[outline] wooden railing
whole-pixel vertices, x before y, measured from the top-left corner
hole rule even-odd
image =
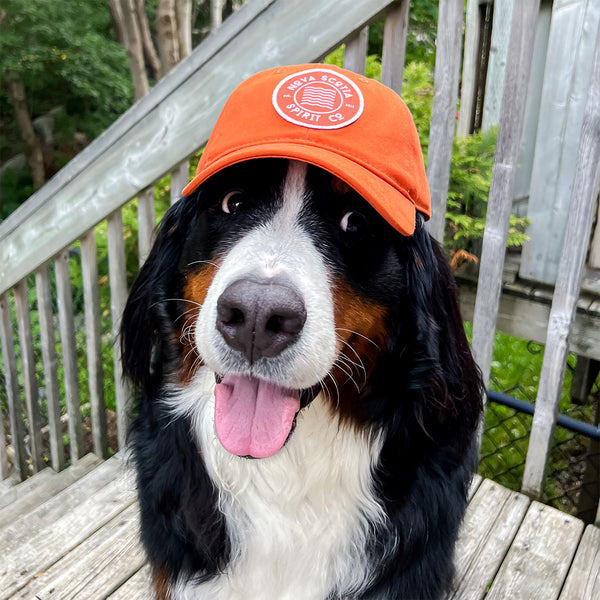
[[[188,179],[188,159],[204,146],[222,105],[233,88],[250,74],[276,65],[317,61],[345,42],[345,67],[364,73],[369,23],[385,15],[381,81],[401,93],[410,1],[370,0],[250,0],[194,52],[0,226],[0,327],[7,410],[11,452],[9,456],[4,424],[0,419],[0,475],[8,477],[12,461],[17,479],[44,467],[48,460],[56,471],[64,467],[67,453],[71,462],[82,456],[86,423],[90,423],[94,452],[101,456],[125,446],[131,393],[121,376],[118,344],[114,344],[127,292],[127,266],[122,211],[135,198],[138,236],[133,247],[140,265],[149,252],[155,223],[154,184],[169,172],[172,203]],[[515,2],[509,54],[511,69],[507,70],[480,277],[474,322],[473,349],[486,378],[489,374],[511,201],[511,173],[516,165],[524,108],[522,81],[528,80],[538,2]],[[439,13],[433,109],[431,119],[427,171],[433,202],[432,235],[442,240],[459,83],[464,0],[441,0]],[[573,224],[574,237],[568,247],[569,264],[559,275],[558,288],[564,291],[552,312],[549,340],[554,350],[547,364],[532,437],[539,452],[529,452],[527,492],[539,496],[547,454],[547,431],[554,426],[558,393],[563,380],[550,372],[566,363],[566,348],[583,264],[581,256],[588,247],[590,231]],[[598,47],[580,149],[577,185],[578,203],[588,216],[596,205],[600,143],[598,132],[599,59]],[[109,305],[102,305],[96,232],[99,227],[107,230]],[[114,396],[118,441],[107,440],[106,390]],[[83,280],[83,309],[73,295],[72,276]],[[107,353],[112,355],[112,375],[102,373]],[[85,333],[86,358],[80,355],[82,329]],[[64,420],[68,423],[68,444],[63,436]]]

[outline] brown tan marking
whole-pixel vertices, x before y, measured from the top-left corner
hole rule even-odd
[[[153,570],[152,577],[152,582],[155,593],[156,600],[173,600],[173,598],[170,589],[170,577],[167,571],[163,568],[158,568]]]
[[[336,280],[334,288],[334,312],[337,343],[337,360],[331,372],[335,385],[329,379],[324,383],[331,401],[336,410],[340,410],[343,419],[360,420],[362,413],[360,402],[360,396],[368,381],[377,359],[385,345],[387,334],[385,317],[387,310],[380,305],[358,297],[347,282]]]
[[[181,373],[181,380],[185,385],[189,382],[202,363],[197,351],[193,336],[194,329],[198,314],[205,300],[209,288],[213,280],[218,268],[215,264],[206,264],[201,269],[186,276],[183,288],[183,297],[187,302],[179,332],[179,338],[183,348],[183,357]]]

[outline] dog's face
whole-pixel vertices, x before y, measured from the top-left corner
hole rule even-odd
[[[258,160],[232,166],[210,179],[200,190],[197,210],[184,244],[179,266],[185,317],[179,332],[185,346],[184,377],[189,378],[201,363],[213,371],[217,381],[215,419],[216,431],[223,446],[232,453],[260,458],[272,455],[282,447],[292,431],[296,414],[324,387],[334,404],[344,397],[359,395],[365,386],[377,356],[386,343],[386,312],[402,286],[402,271],[392,240],[398,234],[359,196],[334,176],[300,161]]]

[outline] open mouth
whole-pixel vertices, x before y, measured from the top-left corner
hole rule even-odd
[[[217,383],[215,390],[215,424],[217,436],[221,444],[229,453],[242,457],[267,458],[277,453],[285,444],[295,427],[297,414],[314,399],[320,389],[318,385],[306,390],[295,390],[286,388],[275,383],[250,376],[236,375],[214,375]]]

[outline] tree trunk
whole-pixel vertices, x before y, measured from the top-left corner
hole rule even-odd
[[[158,80],[160,71],[160,61],[153,42],[147,17],[145,10],[145,4],[144,0],[137,0],[136,9],[137,7],[137,13],[144,52],[145,60],[153,80]]]
[[[144,96],[149,90],[149,85],[145,69],[144,54],[139,22],[138,21],[135,0],[108,0],[111,7],[111,15],[115,20],[115,26],[118,36],[120,30],[122,33],[129,60],[136,100]],[[121,22],[117,21],[122,18]]]
[[[13,108],[22,139],[25,145],[25,150],[28,163],[31,169],[34,188],[37,189],[43,185],[45,181],[43,154],[41,142],[34,130],[32,121],[27,109],[26,97],[24,85],[17,74],[8,71],[5,76],[5,80],[9,101]]]
[[[161,62],[161,73],[163,76],[168,72],[179,62],[180,56],[179,40],[177,28],[177,18],[175,4],[175,0],[158,0],[157,13],[157,25],[159,53]]]

